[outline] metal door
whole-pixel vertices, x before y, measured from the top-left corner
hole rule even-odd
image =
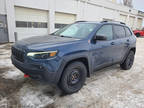
[[[7,23],[6,16],[4,15],[0,15],[0,43],[4,43],[8,42],[8,36]]]

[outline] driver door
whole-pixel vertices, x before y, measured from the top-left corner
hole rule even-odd
[[[92,62],[93,70],[94,71],[98,69],[112,64],[115,51],[113,49],[114,44],[113,35],[112,25],[104,25],[96,32],[96,36],[103,36],[107,38],[106,40],[96,40],[96,43],[94,43],[91,45],[92,51],[91,49],[92,53],[91,52],[92,56],[91,54],[92,58]]]

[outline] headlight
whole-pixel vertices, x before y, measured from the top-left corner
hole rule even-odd
[[[27,56],[37,59],[46,59],[50,58],[55,57],[58,51],[48,51],[46,52],[31,52],[27,53]]]

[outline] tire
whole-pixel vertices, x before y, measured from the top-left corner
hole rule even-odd
[[[64,93],[69,94],[77,92],[81,89],[85,82],[87,74],[87,70],[84,64],[81,62],[75,61],[77,62],[73,62],[67,66],[63,73],[60,81],[59,86],[62,90]]]
[[[134,61],[134,55],[135,55],[134,51],[130,51],[127,57],[123,63],[121,64],[120,65],[121,68],[125,70],[129,70],[132,66]]]
[[[136,37],[140,37],[140,34],[138,33],[137,32]]]

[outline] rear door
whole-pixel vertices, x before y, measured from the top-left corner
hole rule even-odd
[[[114,56],[113,63],[120,62],[121,62],[126,52],[126,40],[127,42],[126,37],[125,30],[123,26],[119,25],[113,25],[114,40],[114,53],[113,51],[114,55],[113,53]]]
[[[128,51],[130,44],[133,40],[132,33],[128,27],[123,27],[125,28],[126,36],[125,41],[124,39],[125,43],[125,47],[126,53]]]

